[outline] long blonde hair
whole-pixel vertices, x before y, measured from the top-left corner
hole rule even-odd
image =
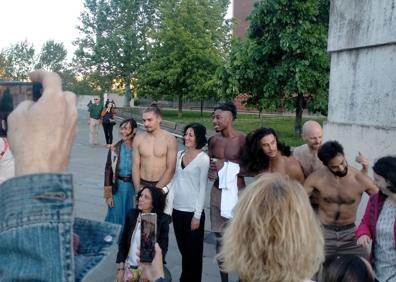
[[[223,246],[218,257],[223,263],[224,271],[235,271],[243,281],[290,282],[300,282],[311,277],[316,273],[324,259],[324,240],[319,223],[311,207],[306,193],[301,185],[297,181],[292,181],[277,173],[262,175],[250,185],[246,189],[234,210],[234,216],[225,231],[223,238]]]

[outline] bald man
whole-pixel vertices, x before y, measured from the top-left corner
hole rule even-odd
[[[321,125],[317,122],[313,120],[309,120],[304,123],[302,130],[302,138],[306,144],[296,147],[293,151],[293,155],[295,159],[299,162],[303,170],[305,178],[315,171],[323,167],[322,163],[318,157],[318,150],[322,144],[323,132]],[[361,172],[367,175],[368,173],[369,162],[367,158],[359,152],[358,156],[356,158],[356,162],[362,165]]]
[[[318,122],[311,120],[304,122],[302,133],[302,139],[304,140],[305,144],[295,148],[293,151],[293,155],[301,165],[305,178],[309,176],[313,172],[323,167],[322,163],[318,157],[318,151],[322,143],[323,133],[322,127]]]

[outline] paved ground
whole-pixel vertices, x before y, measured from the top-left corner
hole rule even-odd
[[[105,218],[107,208],[103,199],[103,181],[105,161],[107,154],[107,150],[104,146],[104,136],[102,128],[100,128],[99,135],[99,141],[101,145],[91,147],[88,142],[88,136],[87,113],[79,110],[78,131],[72,153],[68,171],[73,172],[75,192],[75,216],[101,221]],[[209,215],[209,191],[207,191],[205,210],[206,215],[204,252],[203,269],[203,281],[209,282],[220,281],[217,265],[214,259],[215,253],[214,236],[209,232],[210,228]],[[85,281],[94,282],[102,282],[113,281],[115,276],[115,258],[117,249],[115,248],[107,259],[90,274]],[[181,270],[181,258],[176,243],[172,226],[171,225],[169,248],[167,256],[167,265],[172,275],[174,281],[178,281]],[[118,138],[118,126],[114,130],[114,134],[116,141]],[[236,275],[232,275],[230,281],[237,281]]]

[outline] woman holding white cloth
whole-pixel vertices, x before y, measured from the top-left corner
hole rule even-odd
[[[207,186],[207,179],[210,161],[208,155],[201,150],[207,144],[206,133],[206,128],[202,125],[198,123],[194,123],[187,125],[184,129],[184,140],[185,150],[179,151],[177,157],[176,170],[175,175],[172,181],[172,187],[174,191],[173,210],[172,216],[175,234],[179,250],[182,256],[182,271],[180,281],[187,281],[192,282],[197,281],[201,281],[202,273],[202,266],[203,246],[205,215],[204,210],[205,194]]]

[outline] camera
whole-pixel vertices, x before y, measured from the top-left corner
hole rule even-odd
[[[4,138],[7,134],[8,125],[7,124],[8,115],[15,109],[17,105],[23,101],[27,100],[36,101],[41,97],[42,91],[42,84],[38,82],[7,81],[0,80],[0,136]]]

